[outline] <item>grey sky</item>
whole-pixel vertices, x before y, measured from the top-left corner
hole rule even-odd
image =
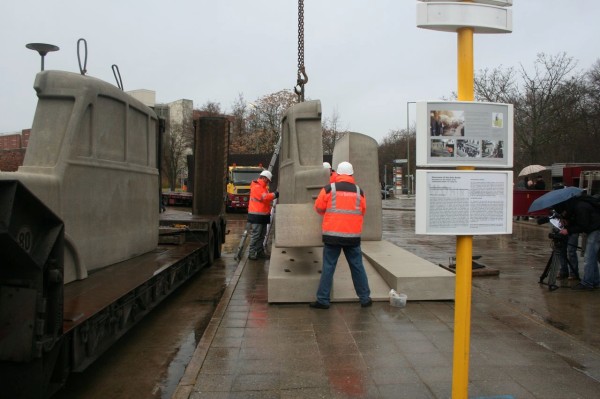
[[[125,90],[155,89],[158,102],[168,102],[183,98],[191,99],[198,108],[208,101],[219,102],[226,112],[241,92],[248,101],[295,85],[297,66],[297,0],[113,0],[91,1],[6,0],[1,7],[0,35],[3,55],[0,64],[1,110],[0,133],[14,132],[31,126],[36,102],[33,80],[40,67],[39,55],[24,47],[27,42],[55,43],[61,50],[46,57],[45,68],[78,72],[77,39],[86,38],[88,45],[88,75],[115,83],[110,65],[118,64]],[[456,34],[416,28],[416,0],[305,0],[305,64],[309,81],[306,87],[306,98],[322,100],[324,118],[337,110],[340,128],[367,134],[380,141],[391,129],[406,128],[406,101],[447,98],[456,88]],[[475,35],[475,69],[525,65],[530,70],[537,53],[556,54],[563,51],[577,60],[579,69],[589,69],[600,56],[600,0],[513,0],[513,34]],[[410,106],[410,124],[414,123],[414,106]]]

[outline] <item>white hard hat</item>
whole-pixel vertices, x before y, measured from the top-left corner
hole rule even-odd
[[[328,162],[323,162],[323,168],[327,169],[331,169],[332,168],[330,163]]]
[[[348,162],[343,162],[339,163],[337,169],[337,173],[340,175],[353,175],[353,165]]]
[[[265,170],[260,173],[260,176],[264,176],[265,177],[270,181],[272,180],[272,173],[267,170]]]

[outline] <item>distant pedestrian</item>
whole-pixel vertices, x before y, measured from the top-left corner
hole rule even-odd
[[[248,223],[251,223],[252,229],[249,247],[249,259],[255,260],[259,257],[267,257],[263,242],[267,231],[267,226],[270,222],[271,204],[274,199],[278,197],[278,192],[270,193],[268,186],[272,179],[272,174],[267,170],[263,170],[260,174],[258,179],[251,182],[250,195],[248,209]]]
[[[572,287],[572,289],[579,290],[591,290],[600,287],[600,273],[598,265],[598,255],[600,248],[600,212],[592,205],[580,197],[574,197],[564,202],[554,206],[554,208],[566,221],[566,226],[559,232],[564,235],[569,235],[577,233],[585,233],[587,234],[584,259],[584,273],[580,283]]]
[[[364,193],[355,183],[353,176],[353,166],[348,162],[342,162],[338,165],[336,181],[327,185],[320,191],[314,206],[316,211],[323,216],[322,226],[323,254],[323,263],[318,290],[316,294],[317,300],[309,304],[311,308],[326,309],[330,308],[330,295],[337,262],[342,250],[349,264],[354,288],[362,307],[367,307],[372,305],[368,280],[362,260],[362,253],[360,245],[363,221],[363,217],[366,211],[366,202]]]
[[[528,178],[527,183],[527,188],[530,189],[534,189],[534,183],[532,179],[530,178]]]
[[[539,190],[545,190],[546,186],[542,176],[538,175],[536,179],[536,181],[534,185],[534,189]]]

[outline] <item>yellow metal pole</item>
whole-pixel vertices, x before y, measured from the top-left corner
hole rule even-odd
[[[455,307],[453,366],[452,399],[468,399],[468,381],[470,334],[471,306],[472,260],[472,250],[473,236],[457,236],[456,251],[456,268]],[[458,29],[458,70],[458,101],[474,101],[473,29],[468,27]],[[474,167],[458,167],[459,170],[472,170]]]

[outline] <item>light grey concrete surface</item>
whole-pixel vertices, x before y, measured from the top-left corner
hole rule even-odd
[[[369,280],[373,300],[384,301],[389,299],[389,292],[391,288],[408,296],[408,300],[454,300],[454,289],[455,281],[454,274],[434,264],[416,256],[386,241],[367,241],[362,243],[363,261]],[[268,275],[268,302],[309,302],[314,300],[322,266],[322,247],[280,247],[272,249]],[[342,252],[339,259],[334,278],[331,298],[332,302],[342,302],[357,299],[352,283],[348,264]]]
[[[364,241],[361,246],[364,255],[381,275],[390,287],[394,288],[397,292],[406,294],[409,300],[453,300],[455,288],[455,274],[448,271],[385,240],[379,241]]]
[[[277,204],[277,211],[275,219],[275,247],[307,247],[322,246],[322,229],[321,231],[322,217],[313,209],[313,203],[293,204]]]
[[[282,121],[282,143],[279,156],[279,203],[285,204],[294,203],[304,203],[313,202],[321,188],[329,182],[329,171],[323,168],[322,164],[323,145],[322,147],[321,105],[320,100],[312,100],[292,105],[286,112]]]
[[[283,303],[306,302],[314,301],[321,273],[322,263],[322,247],[307,247],[303,248],[272,248],[271,257],[269,262],[268,283],[268,301],[272,303]],[[331,302],[337,302],[358,301],[352,282],[349,266],[342,252],[337,265],[331,295]],[[369,261],[363,258],[363,261],[368,278],[371,291],[371,299],[379,301],[387,301],[389,294],[389,286]]]
[[[61,71],[44,71],[37,74],[34,86],[39,97],[29,143],[23,164],[16,172],[0,173],[0,179],[18,179],[64,221],[65,230],[64,283],[85,278],[89,272],[156,249],[158,238],[158,171],[156,167],[156,134],[157,118],[153,111],[115,86],[90,76]]]

